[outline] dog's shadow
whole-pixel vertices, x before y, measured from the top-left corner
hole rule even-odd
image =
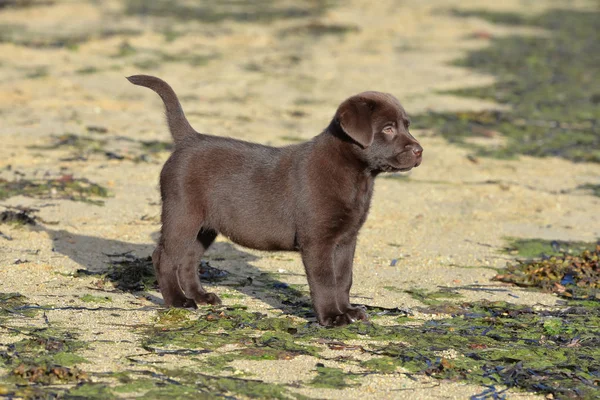
[[[257,263],[261,258],[253,254],[242,251],[227,242],[214,242],[203,259],[209,261],[209,267],[204,261],[199,268],[205,270],[201,277],[202,282],[210,291],[210,286],[217,285],[229,287],[238,291],[239,295],[226,294],[221,296],[234,297],[251,296],[264,302],[273,308],[281,310],[286,313],[304,317],[314,317],[308,292],[297,289],[282,281],[274,274],[262,271],[250,263]],[[150,281],[155,282],[154,273],[149,256],[155,247],[153,244],[138,244],[115,240],[77,234],[63,230],[53,230],[39,225],[32,229],[47,233],[53,242],[53,251],[68,257],[82,267],[77,275],[103,275],[122,290],[143,294],[151,301],[160,306],[164,305],[162,298],[154,295],[150,292],[144,292],[143,288],[127,287],[123,288],[122,283],[123,276],[108,273],[114,266],[129,263],[135,268],[143,269],[132,273],[141,273],[150,274]],[[152,238],[157,240],[158,232]],[[226,300],[226,304],[234,301]],[[301,275],[291,273],[286,275]]]

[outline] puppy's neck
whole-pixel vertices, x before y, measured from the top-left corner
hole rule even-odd
[[[315,138],[322,143],[319,145],[329,148],[331,157],[336,157],[347,167],[352,169],[357,173],[375,177],[379,173],[371,169],[364,153],[364,149],[344,132],[338,121],[333,119],[325,131]]]

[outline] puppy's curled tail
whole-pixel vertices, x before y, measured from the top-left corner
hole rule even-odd
[[[167,121],[170,132],[176,144],[188,135],[197,133],[190,125],[186,117],[176,94],[169,84],[162,80],[156,77],[147,75],[134,75],[126,78],[133,84],[146,87],[157,93],[161,98],[165,105]]]

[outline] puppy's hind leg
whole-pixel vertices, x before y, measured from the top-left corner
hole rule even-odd
[[[197,252],[196,247],[197,235],[201,225],[201,219],[199,215],[195,215],[179,205],[170,204],[169,208],[163,204],[161,239],[153,258],[159,281],[160,289],[167,306],[182,307],[197,307],[193,297],[186,293],[185,282],[180,275],[180,269],[186,269],[191,255]]]
[[[186,298],[178,282],[176,271],[177,269],[170,259],[165,253],[161,238],[158,245],[152,255],[152,259],[160,290],[166,306],[169,307],[189,307],[196,308],[196,305],[194,301]]]
[[[194,299],[197,304],[221,304],[221,301],[217,295],[207,292],[203,287],[200,281],[198,273],[198,264],[203,254],[213,242],[217,235],[216,231],[208,229],[201,229],[196,238],[194,243],[187,247],[186,252],[177,272],[179,283],[187,298]]]

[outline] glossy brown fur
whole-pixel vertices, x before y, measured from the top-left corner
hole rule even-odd
[[[150,88],[158,93],[165,103],[168,124],[176,144],[175,149],[163,168],[160,181],[163,204],[161,237],[153,256],[161,292],[167,306],[193,307],[197,304],[217,304],[221,301],[215,294],[206,292],[199,281],[196,265],[219,232],[242,246],[262,250],[300,251],[304,265],[318,322],[324,325],[344,325],[356,320],[368,319],[363,309],[349,304],[349,293],[352,282],[352,267],[357,235],[367,216],[373,191],[374,179],[381,172],[407,170],[420,164],[422,148],[409,132],[406,113],[396,98],[388,94],[376,92],[365,92],[348,99],[341,104],[329,126],[312,140],[300,144],[278,148],[226,138],[196,133],[187,122],[175,93],[164,81],[151,76],[137,75],[128,78],[132,83]]]

